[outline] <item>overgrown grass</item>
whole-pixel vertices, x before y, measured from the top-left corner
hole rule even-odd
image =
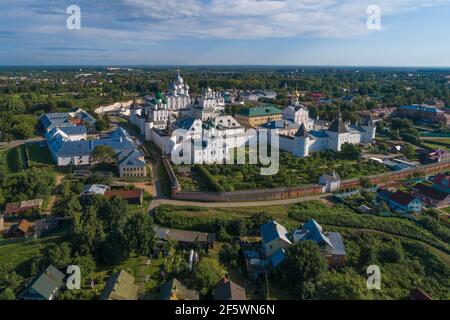
[[[28,158],[30,167],[37,166],[37,167],[44,166],[54,166],[54,162],[49,150],[46,146],[42,146],[37,143],[27,144],[26,146],[28,153]]]

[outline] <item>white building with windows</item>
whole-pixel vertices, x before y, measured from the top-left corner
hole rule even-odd
[[[340,117],[334,121],[328,129],[320,130],[317,131],[313,130],[308,131],[303,122],[294,137],[280,135],[280,149],[291,152],[294,156],[301,157],[305,157],[309,156],[311,152],[316,152],[328,150],[332,150],[337,152],[341,151],[342,147],[345,143],[354,144],[365,144],[370,143],[374,140],[376,133],[376,127],[371,118],[367,119],[360,125],[354,126],[352,127],[344,123]]]

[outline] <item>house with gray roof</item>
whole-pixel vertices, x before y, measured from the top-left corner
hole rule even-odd
[[[261,226],[260,230],[261,236],[261,248],[266,258],[269,258],[280,250],[283,249],[287,249],[292,243],[288,237],[288,232],[286,228],[280,224],[273,220]]]
[[[346,254],[344,245],[342,237],[339,233],[335,232],[324,232],[322,227],[313,218],[303,225],[302,229],[294,231],[293,236],[294,243],[308,240],[313,241],[319,245],[322,254],[330,267],[336,267],[341,266],[345,264]]]
[[[83,125],[88,129],[94,130],[95,128],[96,119],[87,112],[80,108],[74,110],[70,112],[58,113],[50,113],[42,115],[39,120],[45,132],[48,132],[55,128],[66,128],[75,127]]]
[[[138,296],[139,286],[135,282],[135,278],[124,270],[121,270],[111,275],[106,282],[105,287],[100,297],[100,300],[138,300]]]
[[[147,173],[146,169],[147,167],[143,154],[139,150],[135,149],[128,153],[124,153],[119,156],[123,159],[119,159],[118,165],[119,173],[120,177],[146,177]]]
[[[27,287],[19,296],[18,298],[24,300],[55,300],[58,296],[61,290],[64,286],[64,282],[65,274],[60,271],[56,268],[54,266],[50,265],[46,270],[36,276]]]
[[[46,132],[48,132],[55,128],[74,127],[76,126],[76,124],[70,121],[70,115],[67,113],[49,113],[41,116],[39,120],[42,126]]]

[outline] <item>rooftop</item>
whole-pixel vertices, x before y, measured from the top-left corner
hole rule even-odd
[[[246,300],[246,294],[245,289],[241,287],[234,282],[226,278],[222,278],[216,286],[215,289],[215,300]]]
[[[262,239],[264,243],[268,243],[276,239],[280,238],[289,243],[291,243],[287,236],[288,234],[287,230],[285,227],[273,220],[272,220],[267,223],[261,226],[260,230]]]
[[[245,109],[237,113],[242,116],[251,117],[269,116],[274,115],[281,115],[283,111],[279,109],[274,106],[270,105],[266,106],[260,107]]]

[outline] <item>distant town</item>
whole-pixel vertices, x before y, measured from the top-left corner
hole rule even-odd
[[[443,69],[270,67],[45,67],[0,69],[0,300],[433,300],[450,300],[450,70]],[[268,141],[266,154],[278,163],[275,174],[260,174],[269,165],[260,158],[251,162],[262,146],[252,149],[261,140]],[[368,279],[374,266],[381,272],[381,282],[370,287]],[[79,279],[70,284],[75,274],[67,272],[69,266],[79,267]]]

